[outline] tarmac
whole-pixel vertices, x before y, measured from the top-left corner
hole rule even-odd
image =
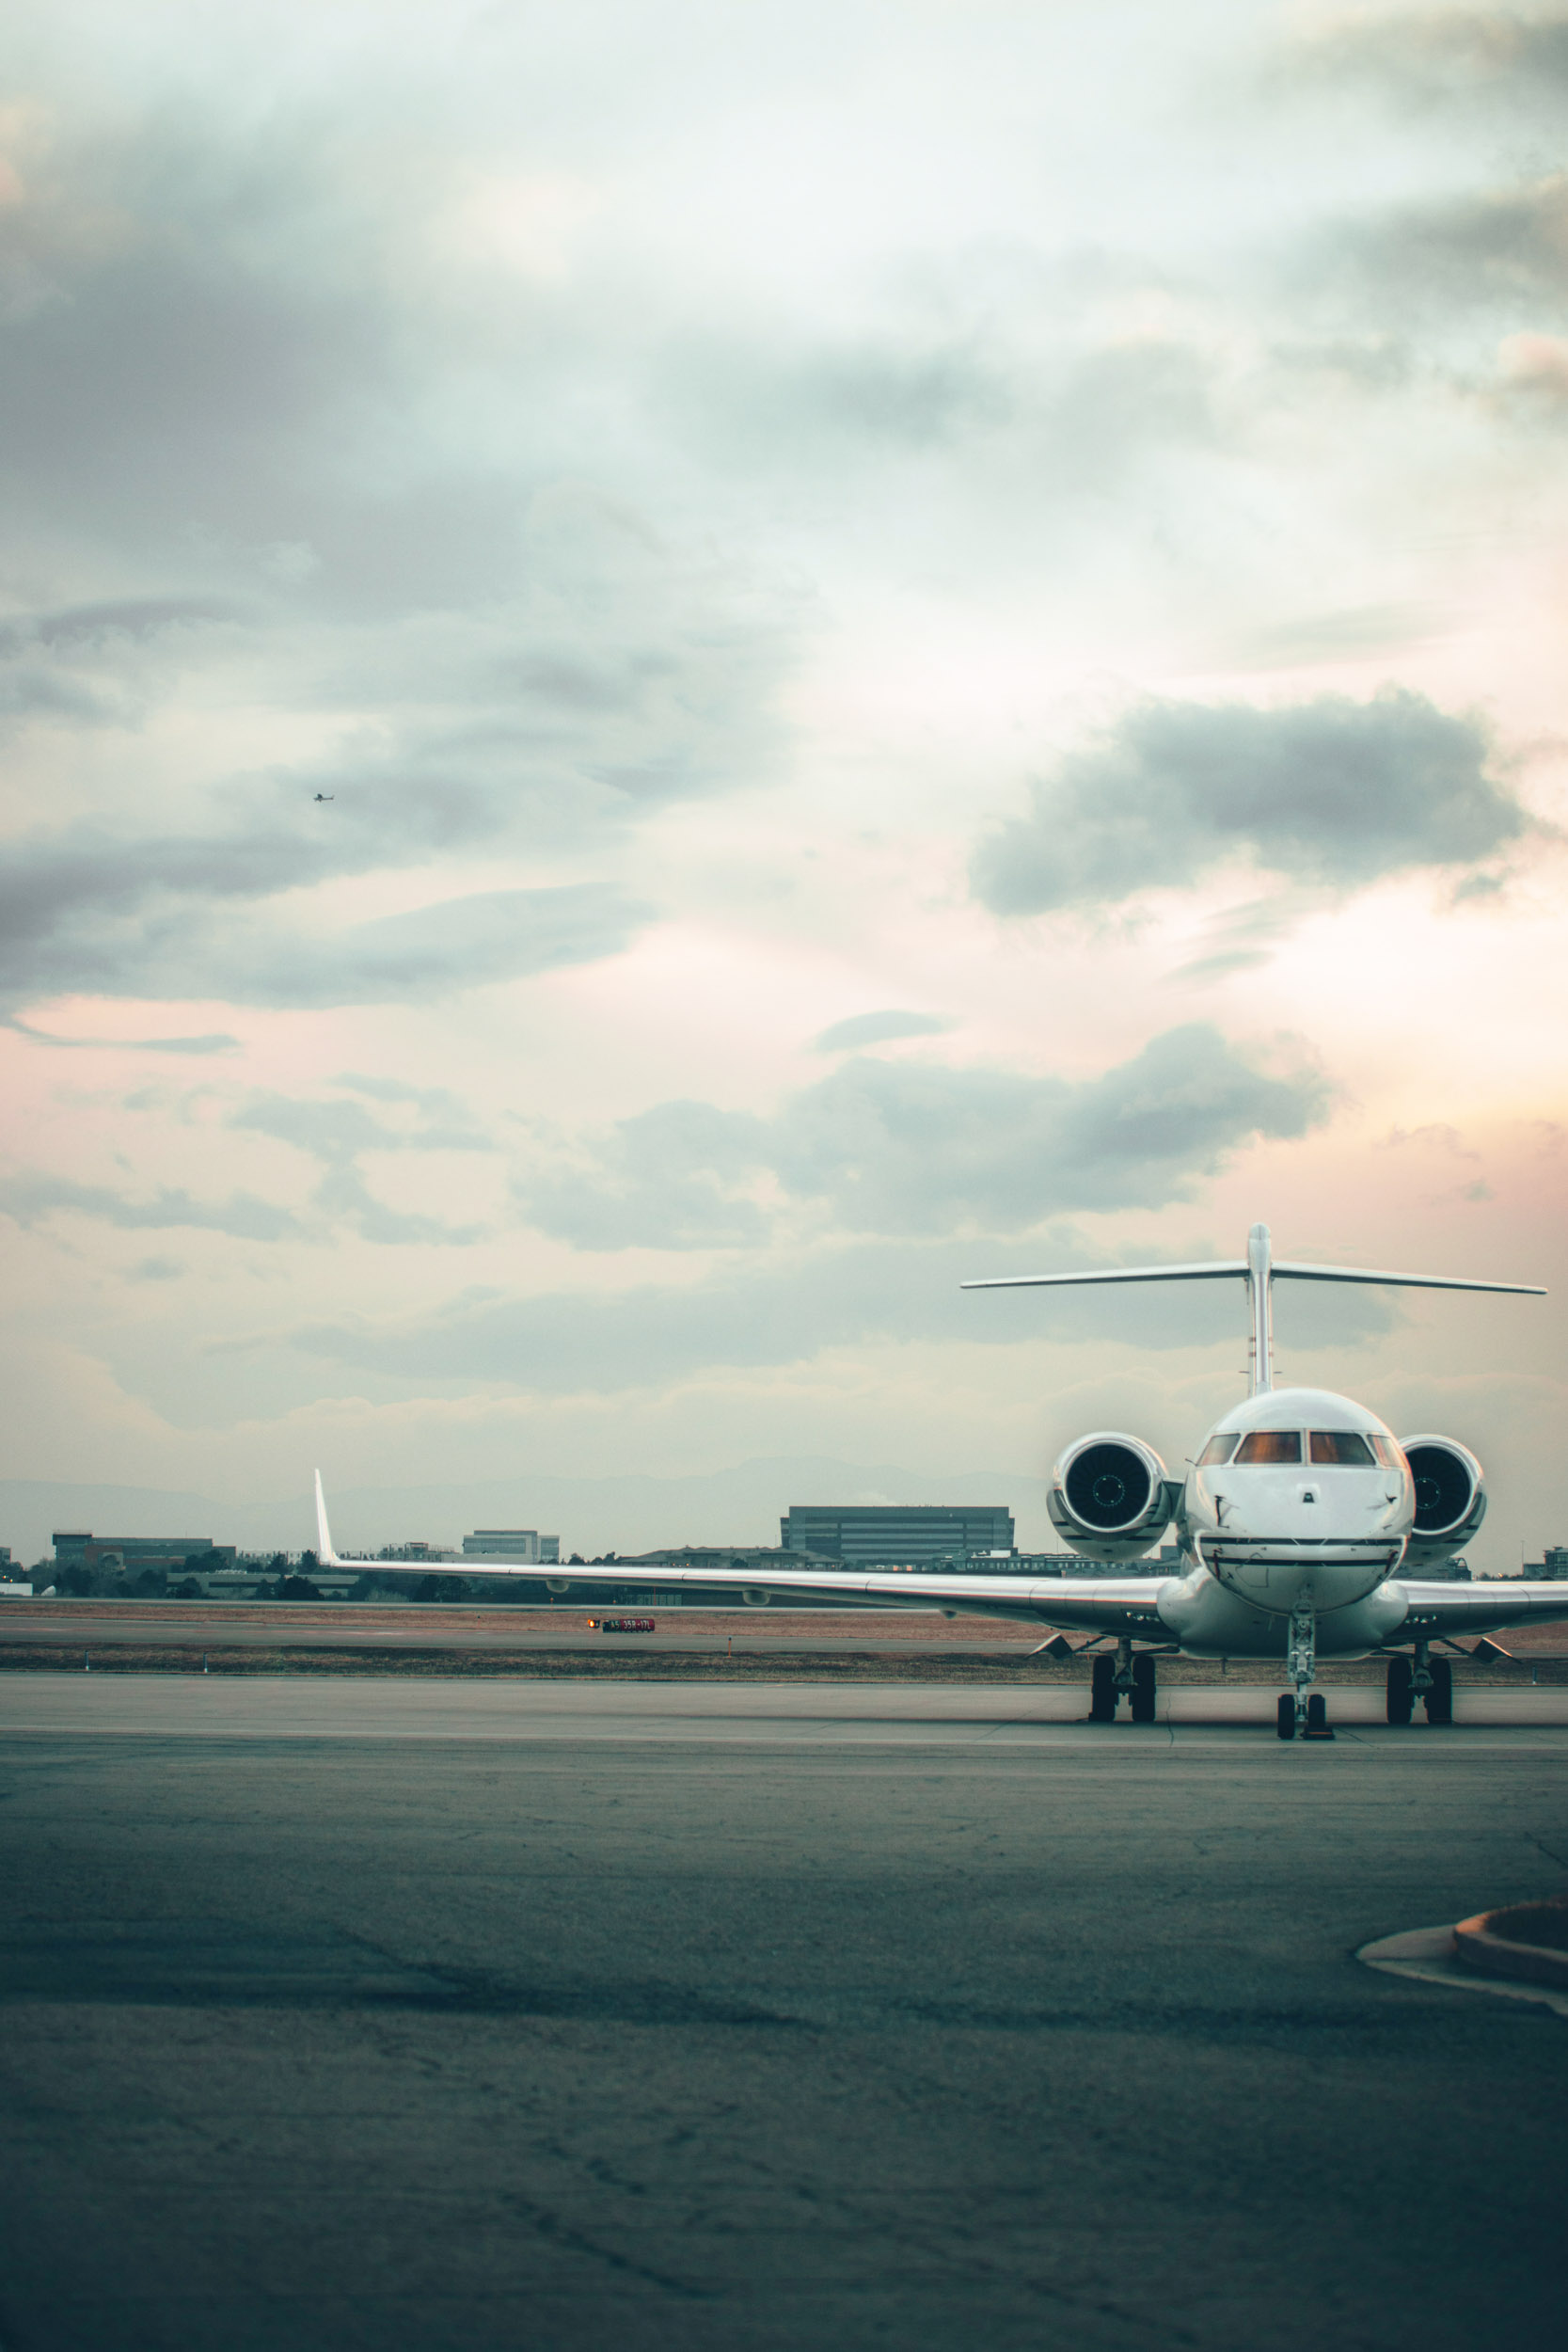
[[[375,1680],[29,1674],[0,1686],[0,2106],[8,2153],[0,2326],[4,2352],[624,2352],[1175,2346],[1453,2352],[1560,2331],[1568,2021],[1539,2002],[1495,1999],[1358,1963],[1358,1949],[1417,1925],[1558,1891],[1568,1872],[1568,1726],[1558,1690],[1483,1692],[1487,1718],[1442,1731],[1354,1723],[1326,1747],[1278,1743],[1264,1691],[1191,1692],[1205,1719],[1101,1728],[1053,1716],[1042,1689]]]

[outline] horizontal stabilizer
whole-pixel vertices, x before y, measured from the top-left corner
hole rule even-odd
[[[1187,1263],[1009,1278],[992,1278],[965,1281],[959,1285],[965,1289],[1113,1283],[1174,1279],[1196,1279],[1245,1277],[1249,1270],[1246,1260]]]
[[[1438,1289],[1545,1295],[1544,1286],[1510,1283],[1466,1278],[1453,1278],[1274,1261],[1271,1271],[1277,1278]]]
[[[1236,1260],[969,1280],[959,1285],[966,1290],[1009,1287],[1062,1286],[1165,1280],[1243,1278],[1251,1271],[1245,1260]],[[1544,1286],[1275,1261],[1267,1269],[1274,1278],[1323,1281],[1541,1295],[1546,1295]]]

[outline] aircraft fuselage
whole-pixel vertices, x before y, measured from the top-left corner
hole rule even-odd
[[[1314,1388],[1266,1391],[1239,1404],[1215,1423],[1187,1471],[1178,1527],[1191,1568],[1160,1595],[1159,1614],[1186,1650],[1198,1655],[1275,1655],[1282,1652],[1291,1614],[1309,1608],[1318,1619],[1318,1646],[1325,1654],[1351,1654],[1380,1646],[1405,1614],[1404,1596],[1387,1582],[1399,1567],[1415,1520],[1415,1489],[1409,1468],[1390,1429],[1378,1416],[1348,1397]]]

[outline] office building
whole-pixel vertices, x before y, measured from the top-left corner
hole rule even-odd
[[[848,1565],[921,1565],[979,1553],[1012,1554],[1015,1542],[1013,1516],[1003,1506],[792,1506],[781,1521],[782,1543],[786,1551],[822,1554]]]
[[[498,1558],[533,1564],[557,1563],[560,1558],[560,1538],[554,1534],[542,1534],[532,1530],[478,1530],[463,1538],[462,1556],[472,1559]]]
[[[150,1569],[167,1573],[183,1569],[188,1560],[199,1558],[206,1566],[233,1566],[236,1557],[235,1546],[214,1546],[208,1536],[164,1536],[100,1538],[85,1531],[55,1531],[53,1540],[56,1570],[83,1568],[136,1573]]]

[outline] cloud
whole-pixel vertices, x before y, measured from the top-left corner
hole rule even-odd
[[[1130,1061],[1085,1081],[855,1059],[790,1099],[771,1120],[693,1102],[666,1104],[621,1123],[572,1167],[524,1179],[517,1194],[531,1223],[583,1248],[747,1247],[762,1239],[783,1206],[806,1211],[851,1232],[895,1234],[1028,1230],[1067,1210],[1148,1208],[1189,1197],[1195,1183],[1259,1136],[1299,1136],[1327,1118],[1333,1090],[1322,1073],[1298,1057],[1272,1072],[1206,1025],[1188,1025],[1155,1039]]]
[[[610,887],[590,884],[476,894],[324,934],[296,930],[264,908],[250,921],[230,914],[219,929],[210,917],[214,902],[259,900],[378,861],[356,835],[347,846],[279,827],[220,837],[118,839],[93,828],[14,850],[0,885],[0,995],[15,1007],[63,993],[279,1006],[323,1006],[417,1000],[605,957],[623,949],[647,914]]]
[[[1289,76],[1298,86],[1303,75],[1326,82],[1365,80],[1418,102],[1452,99],[1470,105],[1502,95],[1514,104],[1522,98],[1553,97],[1568,91],[1568,17],[1559,14],[1518,16],[1496,8],[1483,11],[1459,9],[1402,12],[1391,19],[1370,16],[1333,24],[1290,45]]]
[[[1087,747],[1067,755],[1033,787],[1029,815],[1003,825],[979,846],[971,867],[975,894],[996,914],[1011,916],[1123,903],[1146,890],[1184,886],[1237,857],[1302,883],[1352,889],[1412,868],[1467,866],[1521,838],[1530,822],[1517,800],[1485,771],[1491,746],[1479,721],[1445,714],[1423,696],[1390,686],[1364,704],[1331,695],[1278,708],[1142,701]]]
[[[129,1231],[189,1228],[215,1232],[246,1241],[272,1242],[304,1236],[306,1229],[290,1211],[245,1192],[234,1192],[223,1202],[201,1202],[182,1189],[163,1187],[148,1201],[135,1201],[107,1187],[81,1184],[46,1174],[27,1174],[0,1179],[0,1211],[28,1230],[55,1214],[80,1215]]]
[[[130,1269],[129,1279],[135,1282],[166,1281],[181,1279],[187,1269],[182,1262],[165,1255],[151,1255],[139,1261]]]
[[[767,1241],[771,1220],[754,1193],[768,1166],[772,1134],[768,1121],[699,1102],[672,1102],[623,1121],[565,1168],[531,1173],[515,1186],[515,1196],[529,1223],[582,1249],[753,1248]]]
[[[799,1365],[843,1347],[1108,1343],[1162,1351],[1234,1343],[1245,1325],[1242,1287],[1219,1282],[1069,1292],[964,1293],[959,1283],[981,1274],[1086,1270],[1107,1263],[1069,1228],[1038,1238],[1022,1265],[1005,1245],[979,1237],[968,1243],[882,1240],[838,1243],[775,1263],[726,1264],[689,1286],[641,1285],[608,1294],[553,1293],[528,1298],[465,1294],[439,1312],[395,1320],[316,1321],[288,1333],[288,1344],[318,1359],[432,1389],[483,1380],[545,1394],[658,1390],[710,1370]],[[1385,1294],[1360,1289],[1282,1304],[1290,1349],[1354,1346],[1390,1329],[1399,1314]],[[1125,1263],[1146,1263],[1160,1250],[1129,1251]]]
[[[914,1037],[938,1034],[951,1027],[950,1022],[937,1017],[908,1010],[890,1009],[849,1017],[822,1031],[813,1041],[813,1050],[821,1053],[838,1053]]]
[[[419,1213],[397,1212],[373,1197],[358,1169],[349,1161],[332,1163],[312,1195],[313,1204],[333,1222],[352,1225],[366,1241],[384,1246],[421,1246],[467,1247],[481,1239],[484,1229],[477,1224],[456,1225]]]
[[[419,1124],[393,1127],[372,1116],[357,1100],[303,1099],[267,1092],[257,1096],[231,1116],[229,1124],[238,1130],[262,1134],[299,1149],[324,1164],[325,1171],[311,1196],[313,1205],[331,1222],[351,1224],[366,1239],[379,1244],[468,1246],[481,1237],[483,1227],[452,1224],[437,1217],[392,1210],[372,1196],[356,1163],[363,1152],[489,1151],[495,1147],[470,1121],[460,1104],[443,1089],[420,1089],[388,1082],[361,1081],[361,1089],[397,1104],[437,1104],[447,1115],[444,1124],[423,1118]]]
[[[43,1031],[14,1016],[5,1025],[30,1041],[51,1047],[71,1050],[103,1050],[169,1053],[184,1056],[207,1056],[238,1051],[240,1040],[227,1031],[155,1038],[117,1039],[95,1036],[83,1038],[55,1036]]]
[[[490,1137],[474,1123],[465,1105],[445,1089],[417,1089],[399,1082],[363,1079],[347,1081],[356,1090],[394,1105],[414,1107],[421,1114],[418,1123],[391,1126],[371,1115],[358,1101],[296,1098],[273,1092],[260,1093],[231,1116],[229,1123],[235,1128],[261,1133],[293,1145],[327,1163],[337,1166],[369,1150],[486,1152],[495,1148]]]
[[[255,939],[238,958],[224,993],[234,1000],[277,1005],[318,1006],[428,1000],[468,988],[530,977],[562,966],[601,959],[622,951],[649,914],[604,886],[586,884],[550,890],[485,892],[349,928],[335,938],[272,936]]]
[[[1477,310],[1521,316],[1525,326],[1539,326],[1542,310],[1560,316],[1568,298],[1568,172],[1510,186],[1416,202],[1341,224],[1311,244],[1303,255],[1303,282],[1323,291],[1346,292],[1375,307],[1382,322],[1396,314],[1440,313],[1443,323]]]

